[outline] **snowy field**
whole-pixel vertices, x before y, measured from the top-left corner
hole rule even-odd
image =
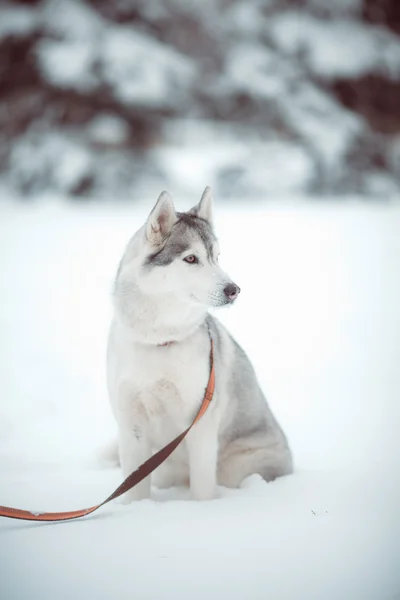
[[[36,524],[0,519],[0,599],[5,600],[151,600],[156,599],[209,600],[399,600],[400,592],[400,205],[366,204],[353,200],[346,203],[283,203],[228,210],[217,205],[217,228],[221,245],[221,264],[243,290],[235,307],[217,312],[251,356],[271,405],[289,437],[296,461],[296,474],[269,484],[254,475],[238,490],[219,489],[219,499],[203,503],[189,502],[187,489],[154,490],[154,499],[127,506],[114,502],[91,517],[68,523]],[[105,391],[104,354],[110,310],[110,288],[117,263],[130,234],[140,225],[152,203],[137,208],[46,203],[28,207],[13,205],[0,207],[0,504],[35,510],[68,510],[99,503],[121,480],[118,469],[100,467],[95,460],[96,449],[115,435]]]

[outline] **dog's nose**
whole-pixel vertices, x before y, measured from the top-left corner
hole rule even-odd
[[[240,293],[240,289],[237,285],[233,283],[230,283],[225,286],[224,291],[224,292],[226,296],[229,301],[234,301]]]

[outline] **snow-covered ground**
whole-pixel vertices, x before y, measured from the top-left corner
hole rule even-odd
[[[5,600],[202,599],[301,600],[394,600],[400,598],[400,278],[400,205],[363,204],[355,199],[346,203],[289,203],[247,206],[239,203],[233,211],[217,205],[217,226],[221,244],[221,262],[243,290],[236,306],[218,313],[252,358],[271,405],[288,434],[296,460],[296,474],[267,485],[257,476],[248,479],[240,490],[219,489],[219,499],[204,503],[189,502],[187,490],[154,491],[154,499],[127,506],[116,503],[83,520],[57,524],[36,524],[0,519],[0,599]],[[110,312],[110,289],[115,267],[128,237],[141,223],[153,202],[140,206],[76,206],[53,202],[27,207],[13,205],[0,207],[0,503],[35,510],[68,510],[100,502],[121,481],[118,469],[100,468],[92,458],[97,447],[114,435],[114,427],[107,404],[104,376],[105,341]]]

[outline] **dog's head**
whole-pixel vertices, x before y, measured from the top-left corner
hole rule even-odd
[[[219,249],[218,242],[213,230],[212,219],[212,192],[207,186],[199,203],[186,213],[176,212],[171,198],[167,192],[162,193],[144,225],[133,238],[121,264],[120,271],[124,273],[124,277],[134,282],[144,294],[157,295],[166,295],[178,298],[180,303],[200,305],[206,308],[222,306],[233,302],[240,292],[239,288],[220,267],[218,263]]]

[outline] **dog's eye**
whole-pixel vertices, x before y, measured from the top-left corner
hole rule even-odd
[[[198,263],[198,260],[196,256],[194,255],[189,255],[183,259],[184,261],[190,264],[194,264]]]

